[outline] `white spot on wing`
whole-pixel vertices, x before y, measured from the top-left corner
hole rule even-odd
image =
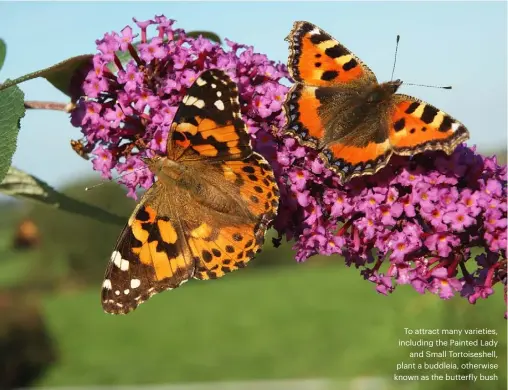
[[[196,101],[193,105],[199,108],[203,108],[205,106],[205,102],[202,100],[196,100]]]
[[[103,283],[103,288],[110,290],[111,290],[112,286],[110,279],[105,279]]]
[[[186,95],[182,101],[185,105],[193,105],[198,99],[195,97],[188,95]]]
[[[222,96],[222,92],[221,91],[217,91],[216,93],[217,97],[221,97]]]
[[[132,279],[130,283],[131,288],[137,288],[139,287],[141,283],[139,279]]]
[[[196,81],[196,83],[198,86],[202,86],[207,84],[205,80],[203,78],[199,77]]]
[[[456,122],[452,123],[451,127],[453,132],[457,131],[460,126],[460,124]]]
[[[120,295],[120,291],[118,290],[116,290],[115,293],[115,295],[118,295],[116,296]]]
[[[114,264],[116,266],[121,270],[126,272],[129,268],[129,261],[122,258],[121,254],[118,251],[114,251],[111,256],[111,260]]]
[[[216,100],[214,104],[217,108],[218,109],[222,111],[225,107],[223,102],[220,100]]]
[[[321,33],[320,29],[317,27],[314,28],[314,29],[310,31],[311,36],[312,35],[316,35]]]
[[[211,86],[214,90],[216,87],[217,87],[215,83],[212,83]]]
[[[128,295],[130,291],[129,289],[125,289],[124,292],[125,295]]]

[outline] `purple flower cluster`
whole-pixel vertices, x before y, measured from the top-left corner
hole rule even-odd
[[[303,261],[316,254],[343,256],[347,264],[361,268],[363,277],[376,284],[377,291],[383,294],[391,293],[397,284],[409,284],[422,293],[429,291],[447,300],[457,292],[473,303],[492,294],[494,284],[501,282],[506,286],[507,209],[506,166],[500,167],[494,158],[484,158],[466,146],[459,146],[451,156],[438,152],[430,152],[411,157],[392,156],[388,166],[375,175],[356,178],[344,185],[336,175],[325,167],[314,151],[283,135],[281,130],[285,123],[282,107],[288,88],[280,83],[283,78],[290,79],[285,66],[271,61],[264,55],[253,52],[253,48],[226,40],[229,50],[204,38],[190,38],[180,29],[173,29],[173,21],[157,15],[153,20],[142,22],[135,21],[141,32],[140,43],[135,48],[133,30],[127,26],[119,33],[107,34],[97,42],[100,53],[93,57],[93,66],[80,85],[83,96],[72,116],[72,123],[83,130],[87,149],[94,155],[93,167],[110,179],[113,168],[120,173],[133,172],[120,178],[133,198],[138,185],[147,189],[154,181],[151,172],[144,167],[141,157],[164,153],[168,131],[177,108],[187,89],[203,70],[218,68],[226,71],[239,87],[242,114],[256,150],[265,156],[272,165],[280,187],[281,200],[274,226],[281,236],[294,241],[297,261]],[[151,25],[158,32],[155,38],[147,39],[147,30]],[[122,64],[117,51],[129,53],[130,59]]]
[[[498,166],[495,157],[484,158],[471,149],[460,145],[450,157],[442,152],[423,153],[412,158],[393,156],[388,166],[375,175],[356,178],[343,186],[338,177],[324,167],[314,151],[299,145],[293,138],[281,138],[281,146],[278,151],[277,160],[281,170],[281,183],[289,183],[284,187],[283,196],[275,226],[280,234],[296,240],[294,247],[298,262],[317,254],[331,255],[336,253],[343,255],[347,264],[362,268],[362,275],[377,285],[377,291],[384,294],[393,291],[396,284],[411,284],[420,294],[428,290],[446,300],[458,292],[472,303],[493,293],[493,285],[499,282],[506,283],[507,211],[506,166]]]
[[[141,22],[134,20],[140,30],[139,44],[133,44],[137,36],[129,25],[119,33],[105,34],[104,38],[96,42],[99,53],[93,57],[93,66],[81,82],[78,89],[84,97],[80,98],[71,119],[73,125],[80,128],[85,137],[84,144],[93,157],[93,168],[101,173],[103,177],[110,178],[113,169],[124,175],[120,180],[129,190],[128,195],[135,198],[137,187],[149,188],[153,182],[153,175],[148,169],[144,169],[143,157],[164,153],[169,129],[178,106],[186,91],[203,70],[217,68],[224,70],[238,85],[243,118],[252,137],[254,148],[266,155],[275,155],[275,145],[271,131],[272,127],[280,128],[285,118],[281,110],[288,88],[278,82],[288,75],[285,65],[271,61],[263,54],[255,53],[252,47],[226,40],[229,50],[201,36],[197,38],[188,37],[183,29],[173,29],[174,21],[162,16],[157,16],[152,20]],[[119,52],[129,53],[129,61],[121,62]],[[156,38],[147,39],[149,27],[156,31]]]

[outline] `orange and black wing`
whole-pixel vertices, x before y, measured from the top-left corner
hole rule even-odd
[[[250,140],[241,117],[236,87],[223,72],[215,70],[203,73],[190,89],[179,109],[171,130],[168,153],[179,152],[180,164],[200,164],[201,168],[216,172],[217,181],[209,182],[203,176],[203,186],[212,185],[222,189],[221,183],[234,191],[236,200],[243,203],[241,215],[224,215],[225,211],[212,207],[214,200],[205,205],[194,197],[196,189],[176,186],[167,188],[158,181],[145,195],[122,232],[113,252],[104,280],[102,292],[102,303],[105,311],[114,314],[124,314],[133,310],[141,303],[160,291],[175,288],[190,278],[207,279],[221,277],[226,273],[242,267],[260,250],[267,227],[276,214],[279,197],[278,188],[271,167],[261,155],[251,151]],[[216,196],[221,196],[219,191],[215,191]]]
[[[322,105],[318,95],[329,95],[340,92],[336,89],[348,88],[352,89],[354,85],[364,85],[377,83],[374,73],[357,57],[340,43],[318,27],[308,22],[295,22],[292,30],[287,38],[289,42],[289,50],[288,69],[295,83],[287,94],[284,106],[287,122],[285,133],[298,139],[301,144],[319,149],[320,143],[324,136],[324,129],[323,120],[319,111]]]
[[[380,143],[373,141],[364,146],[358,146],[353,142],[349,143],[347,139],[343,139],[342,141],[334,143],[327,148],[320,152],[320,156],[328,167],[340,176],[343,182],[347,181],[358,176],[374,174],[387,165],[393,151],[388,140]]]
[[[405,95],[397,94],[394,98],[394,106],[391,113],[389,127],[389,141],[395,153],[401,155],[412,155],[429,150],[442,150],[448,154],[452,153],[456,146],[465,141],[469,138],[469,133],[466,127],[460,122],[444,112],[427,103],[413,97]]]
[[[250,157],[241,161],[227,161],[219,165],[218,169],[222,170],[224,181],[237,186],[239,199],[246,204],[250,217],[234,224],[224,224],[212,226],[205,224],[195,227],[191,226],[186,230],[192,232],[188,236],[189,247],[196,260],[196,271],[194,277],[200,279],[211,279],[223,276],[224,274],[245,266],[262,247],[267,227],[277,213],[279,198],[279,190],[272,169],[265,159],[257,153],[253,153]]]
[[[237,86],[223,71],[215,69],[202,72],[187,92],[179,106],[171,127],[168,143],[168,155],[174,155],[174,149],[179,149],[184,154],[183,158],[188,160],[205,159],[213,160],[236,159],[241,159],[249,156],[252,152],[249,136],[241,116],[239,98]]]
[[[414,155],[429,150],[441,150],[450,155],[459,143],[466,141],[469,137],[469,132],[463,124],[449,115],[433,106],[418,99],[405,95],[395,94],[386,116],[386,120],[378,126],[369,126],[373,129],[377,129],[378,139],[374,135],[369,138],[367,143],[359,145],[358,141],[363,135],[353,132],[332,143],[319,154],[326,164],[346,181],[353,177],[374,174],[386,165],[393,153],[401,155]],[[363,133],[367,133],[367,130],[363,129]]]
[[[294,23],[293,28],[287,38],[289,42],[289,53],[288,66],[291,76],[296,82],[314,86],[323,86],[327,87],[357,81],[361,79],[376,83],[376,78],[373,72],[355,55],[327,33],[318,27],[308,22],[300,21]]]
[[[106,272],[102,288],[102,305],[105,312],[112,314],[126,314],[158,292],[178,287],[193,275],[195,268],[194,259],[187,247],[182,229],[174,215],[168,209],[162,214],[157,206],[163,196],[163,188],[156,183],[147,192],[135,210],[121,234],[113,251]]]
[[[172,203],[162,204],[164,187],[155,184],[147,193],[134,212],[127,225],[122,232],[113,252],[104,280],[102,290],[102,304],[105,312],[113,314],[127,314],[156,293],[176,288],[192,277],[199,279],[215,279],[246,265],[262,247],[267,227],[276,214],[279,200],[279,192],[271,167],[261,155],[254,153],[246,159],[214,164],[214,169],[222,170],[223,180],[237,186],[239,199],[246,204],[249,215],[223,219],[217,218],[216,211],[208,209],[190,199],[186,202],[187,207],[194,209],[192,213],[178,207]],[[182,198],[190,194],[175,187],[172,196]]]

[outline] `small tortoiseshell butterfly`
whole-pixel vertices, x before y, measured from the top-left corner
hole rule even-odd
[[[460,122],[433,106],[413,97],[396,93],[403,81],[397,80],[379,84],[373,72],[352,53],[328,34],[311,23],[302,21],[295,22],[292,30],[286,40],[290,42],[288,66],[291,75],[295,82],[288,94],[284,107],[287,118],[285,133],[295,137],[302,144],[316,149],[328,168],[339,174],[344,182],[356,176],[374,174],[386,165],[393,153],[400,155],[412,155],[429,150],[441,150],[450,155],[457,145],[470,137],[468,131]]]
[[[274,217],[278,208],[279,192],[271,167],[263,157],[252,150],[250,139],[241,116],[237,87],[223,71],[209,70],[202,73],[190,88],[180,104],[169,132],[166,155],[145,159],[148,167],[158,179],[144,195],[119,237],[106,272],[102,290],[102,304],[105,312],[113,314],[126,314],[156,293],[178,287],[190,278],[205,279],[217,278],[244,266],[261,248],[267,226]]]

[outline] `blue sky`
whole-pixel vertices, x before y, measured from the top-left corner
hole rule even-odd
[[[267,54],[272,60],[287,61],[287,44],[284,40],[295,20],[306,20],[320,26],[358,55],[376,74],[379,81],[390,80],[396,34],[401,35],[395,78],[414,83],[454,86],[451,91],[411,86],[402,87],[400,92],[418,97],[429,102],[463,122],[471,133],[470,145],[476,144],[483,151],[507,147],[507,47],[506,2],[243,2],[47,2],[0,2],[0,37],[7,42],[8,48],[6,63],[0,73],[0,80],[17,77],[79,54],[95,53],[95,40],[102,37],[105,32],[119,31],[128,24],[133,25],[132,16],[142,21],[161,13],[178,21],[177,26],[189,30],[211,30],[225,38],[252,45],[259,52]],[[77,156],[69,146],[69,140],[81,138],[79,130],[71,126],[65,113],[46,111],[29,111],[24,118],[13,163],[17,167],[35,175],[57,187],[72,179],[76,179],[92,172],[91,164]],[[34,80],[20,85],[27,100],[67,101],[65,97],[44,80]]]

